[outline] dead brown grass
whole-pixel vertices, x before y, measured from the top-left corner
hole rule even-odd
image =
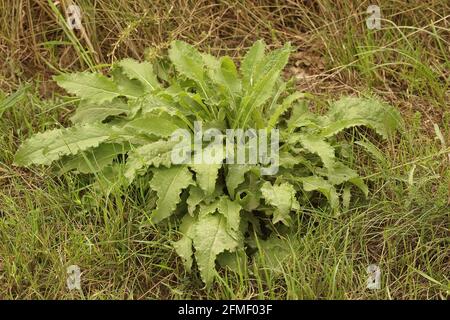
[[[139,0],[135,1],[113,0],[109,1],[65,0],[50,2],[43,0],[0,0],[0,89],[10,93],[22,83],[37,80],[41,97],[51,96],[57,89],[50,77],[61,70],[81,70],[106,67],[115,61],[124,57],[152,60],[155,56],[162,56],[172,39],[183,39],[217,55],[229,55],[238,60],[244,51],[257,39],[263,38],[270,46],[277,47],[288,41],[296,46],[297,52],[293,54],[285,76],[294,77],[300,90],[326,96],[337,96],[343,94],[360,94],[368,90],[375,92],[398,107],[408,116],[418,111],[424,114],[426,131],[433,135],[433,123],[441,123],[448,118],[448,109],[450,77],[450,2],[434,0],[395,1],[267,0],[218,1],[204,0]],[[84,30],[72,33],[64,29],[64,10],[73,2],[82,8]],[[382,31],[370,35],[365,24],[366,8],[371,4],[379,4],[385,20]],[[414,64],[422,62],[423,66]]]

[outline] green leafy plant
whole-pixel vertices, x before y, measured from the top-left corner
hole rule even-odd
[[[346,97],[328,104],[327,112],[323,114],[312,112],[310,105],[319,101],[309,94],[296,92],[291,81],[285,82],[280,75],[288,60],[291,50],[290,44],[267,53],[264,42],[258,40],[243,58],[239,70],[229,56],[217,58],[209,54],[198,52],[192,45],[179,41],[172,41],[167,59],[154,64],[127,59],[114,64],[108,77],[99,73],[76,73],[59,75],[54,78],[59,85],[80,99],[78,108],[72,118],[73,126],[39,133],[24,142],[16,153],[15,163],[22,166],[58,164],[61,172],[95,173],[97,177],[104,176],[129,185],[144,177],[157,196],[156,207],[149,214],[149,221],[154,224],[161,223],[170,219],[181,220],[179,230],[182,238],[172,244],[189,272],[193,268],[194,258],[204,282],[208,285],[214,280],[216,261],[233,266],[245,256],[245,248],[255,247],[257,242],[263,243],[270,233],[293,225],[292,216],[302,214],[303,209],[314,203],[322,206],[327,204],[332,214],[336,214],[349,205],[351,191],[354,186],[367,196],[368,188],[356,171],[349,166],[349,146],[341,132],[351,127],[364,126],[372,129],[385,139],[393,134],[400,120],[399,114],[392,108],[373,98]],[[201,121],[206,128],[231,129],[280,129],[279,171],[274,175],[261,175],[260,164],[172,164],[171,153],[176,143],[170,136],[178,129],[194,130],[194,121]],[[265,248],[274,247],[265,242]]]

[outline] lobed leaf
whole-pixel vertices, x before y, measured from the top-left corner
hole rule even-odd
[[[281,221],[286,225],[290,225],[290,212],[295,211],[301,209],[296,198],[296,192],[292,184],[286,182],[278,185],[273,185],[269,182],[266,182],[262,185],[261,190],[262,194],[267,204],[269,204],[275,207],[274,215],[272,221],[274,224]]]
[[[219,171],[223,164],[193,164],[189,166],[195,171],[196,175],[196,180],[199,187],[204,191],[206,196],[210,196],[214,193],[216,185],[216,179],[217,181]]]
[[[204,79],[204,63],[201,54],[191,45],[187,43],[177,40],[171,42],[171,45],[169,49],[169,57],[178,72],[191,79],[202,83]]]
[[[161,140],[159,141],[153,142],[139,147],[134,149],[129,152],[124,174],[130,184],[134,179],[137,174],[140,170],[144,169],[146,170],[150,165],[157,168],[161,166],[170,167],[171,165],[171,154],[172,150],[176,143],[177,142]]]
[[[54,161],[66,155],[74,155],[81,151],[96,147],[103,142],[111,139],[115,136],[115,132],[110,126],[97,123],[93,124],[80,125],[69,128],[55,129],[47,131],[43,133],[39,133],[28,139],[22,144],[16,153],[14,162],[18,165],[24,166],[28,166],[32,164],[49,165]]]
[[[166,113],[156,114],[152,113],[148,113],[126,123],[123,128],[128,129],[140,134],[153,135],[160,137],[170,137],[175,130],[182,128],[186,128],[183,122],[182,122],[176,117],[170,115]]]
[[[95,148],[90,149],[80,153],[75,156],[68,159],[62,161],[61,167],[59,171],[61,175],[62,174],[69,171],[74,170],[81,173],[92,173],[99,172],[107,166],[111,164],[116,157],[120,154],[125,154],[129,150],[130,146],[129,144],[110,143],[104,143],[99,146]]]
[[[362,125],[372,128],[385,139],[389,138],[396,130],[400,123],[400,116],[397,110],[373,98],[345,97],[332,103],[329,111],[326,116],[325,126],[320,133],[321,137],[330,137],[347,128]]]
[[[71,121],[75,124],[91,123],[100,122],[104,120],[110,116],[116,116],[122,114],[128,114],[130,111],[130,106],[124,101],[116,98],[109,102],[105,102],[101,104],[97,104],[87,103],[86,101],[82,101],[76,110],[74,115],[71,117]]]
[[[181,191],[194,183],[192,179],[192,174],[186,166],[179,165],[168,168],[157,168],[153,169],[153,177],[150,183],[151,188],[157,192],[158,199],[157,202],[157,207],[151,214],[151,221],[155,224],[169,217],[174,211],[177,205],[181,200],[180,195]]]
[[[330,205],[333,209],[337,210],[339,206],[339,199],[336,190],[333,185],[324,179],[320,177],[316,176],[312,176],[308,177],[300,178],[303,183],[303,189],[308,192],[313,191],[318,191],[322,193],[327,198]]]
[[[198,208],[196,207],[205,200],[206,196],[203,190],[197,186],[193,185],[189,188],[189,196],[187,200],[186,200],[188,207],[188,213],[193,216],[195,211]]]
[[[186,271],[190,272],[192,267],[193,261],[193,251],[192,249],[194,233],[195,219],[189,215],[184,215],[179,231],[182,235],[181,239],[172,243],[173,246],[177,254],[182,258],[184,266]]]
[[[245,174],[249,171],[250,171],[252,167],[248,165],[235,164],[227,165],[228,171],[226,178],[226,183],[227,189],[232,199],[234,199],[235,195],[235,191],[238,186],[245,181]]]
[[[309,151],[318,155],[322,161],[325,167],[330,168],[334,167],[335,157],[335,152],[333,147],[321,137],[316,135],[310,134],[300,134],[298,137],[303,147]]]
[[[122,95],[117,86],[112,80],[99,73],[88,73],[85,72],[81,73],[64,74],[56,76],[54,78],[58,85],[67,91],[90,103],[98,104],[102,104],[106,102],[110,102],[115,98]]]
[[[239,246],[239,242],[236,239],[238,238],[237,234],[228,228],[227,227],[227,220],[225,216],[221,214],[208,214],[200,217],[194,228],[193,242],[195,249],[195,255],[202,279],[207,286],[211,284],[215,274],[215,263],[217,255],[227,250],[232,252]]]
[[[135,79],[140,81],[143,85],[147,92],[151,92],[160,88],[160,85],[155,74],[154,75],[153,66],[150,62],[139,62],[135,60],[130,58],[122,59],[118,64],[122,69],[125,74],[131,79]]]

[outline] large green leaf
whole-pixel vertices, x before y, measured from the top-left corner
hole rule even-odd
[[[118,64],[122,69],[125,74],[131,79],[137,79],[143,84],[146,89],[146,91],[151,92],[161,87],[154,73],[152,64],[148,62],[139,62],[133,59],[128,58],[120,61]]]
[[[263,74],[255,84],[246,94],[242,100],[241,107],[241,112],[239,113],[238,120],[243,117],[242,127],[245,127],[250,115],[257,117],[261,115],[257,109],[268,100],[272,94],[273,89],[279,77],[281,72],[287,63],[291,50],[290,44],[288,42],[284,47],[270,53],[263,61],[264,65]]]
[[[284,113],[293,106],[293,102],[297,100],[305,97],[306,95],[305,93],[295,92],[284,99],[282,103],[275,109],[269,120],[268,124],[268,128],[269,130],[275,127],[281,115]]]
[[[244,247],[240,247],[233,252],[229,252],[227,251],[223,252],[217,256],[217,261],[222,268],[227,268],[236,273],[241,274],[245,271],[248,266],[248,257]]]
[[[61,173],[67,172],[71,170],[76,170],[81,173],[94,173],[100,171],[107,166],[111,164],[116,157],[120,154],[125,154],[130,148],[129,144],[109,143],[104,143],[96,148],[90,149],[62,161],[60,172]]]
[[[241,69],[243,86],[245,91],[254,86],[256,82],[260,79],[263,67],[262,62],[264,58],[265,44],[263,40],[257,40],[252,46],[249,51],[245,55],[241,65]]]
[[[141,134],[154,135],[160,137],[170,137],[175,130],[182,128],[186,128],[183,122],[176,117],[170,115],[166,113],[156,114],[148,113],[144,115],[126,123],[124,127],[126,129],[131,129],[131,130]]]
[[[238,235],[227,227],[227,218],[221,214],[210,214],[199,217],[199,221],[195,225],[193,242],[195,249],[195,255],[202,279],[206,285],[210,285],[215,275],[215,263],[217,255],[227,250],[229,251],[233,251],[238,247],[239,243],[236,239],[238,238]]]
[[[293,106],[292,113],[290,117],[287,122],[288,126],[288,134],[292,133],[296,128],[306,127],[315,128],[320,128],[318,124],[320,120],[319,116],[309,111],[308,104],[305,100],[301,100]]]
[[[327,198],[330,205],[333,209],[337,210],[339,206],[339,199],[335,187],[323,178],[316,176],[312,176],[308,177],[300,178],[303,183],[303,189],[308,192],[313,191],[318,191],[322,193]]]
[[[351,179],[358,177],[358,175],[356,171],[352,169],[340,162],[335,162],[333,166],[333,167],[328,168],[327,173],[328,181],[330,181],[330,183],[334,185],[338,185],[350,180]]]
[[[53,77],[59,86],[60,86],[70,93],[74,94],[80,98],[94,104],[102,104],[106,102],[110,102],[115,98],[122,95],[117,86],[112,80],[98,73],[74,73],[70,74],[64,74]]]
[[[366,198],[368,196],[369,192],[368,186],[365,184],[364,180],[360,177],[357,177],[349,179],[349,182],[356,186],[357,187],[362,191]]]
[[[190,215],[194,215],[194,212],[197,208],[200,203],[205,200],[206,196],[203,190],[197,186],[192,185],[189,189],[189,196],[186,202],[188,206],[188,211]]]
[[[218,177],[219,169],[223,166],[220,164],[193,164],[189,166],[195,171],[196,175],[196,180],[199,187],[204,191],[206,196],[208,196],[214,193],[216,185],[216,181]]]
[[[182,190],[193,184],[192,175],[187,167],[179,165],[180,166],[174,166],[170,168],[157,168],[153,169],[153,177],[150,183],[151,188],[157,192],[158,199],[157,202],[157,208],[151,213],[151,221],[155,224],[167,218],[175,211],[177,204],[181,201],[180,194]]]
[[[113,130],[110,126],[96,123],[76,126],[70,128],[56,129],[37,134],[25,141],[18,150],[15,156],[15,163],[18,165],[27,166],[33,164],[49,165],[54,161],[65,155],[74,155],[81,151],[96,147],[101,143],[111,139],[115,135]]]
[[[230,233],[233,237],[239,230],[241,218],[240,220],[240,213],[242,209],[241,205],[236,201],[232,201],[224,196],[220,198],[218,205],[218,211],[225,216],[227,220],[227,225]]]
[[[219,212],[225,216],[227,220],[227,227],[231,230],[236,232],[239,230],[240,220],[240,212],[242,208],[240,204],[236,201],[233,201],[224,196],[211,203],[202,205],[199,211],[199,217],[201,217],[210,214],[214,214],[216,211]],[[234,232],[230,232],[231,235]]]
[[[248,165],[235,164],[227,165],[228,171],[226,178],[226,183],[227,189],[232,199],[234,199],[235,193],[235,191],[238,186],[245,181],[245,174],[249,171],[250,171],[252,167]]]
[[[273,185],[269,182],[266,182],[262,185],[261,190],[262,194],[267,204],[269,204],[275,207],[274,215],[272,221],[273,223],[282,222],[288,226],[290,222],[290,217],[289,212],[301,209],[296,198],[296,192],[293,186],[287,182],[277,185]]]
[[[204,59],[206,64],[208,68],[208,75],[218,87],[219,90],[223,92],[226,97],[232,102],[234,108],[236,106],[239,96],[241,92],[241,81],[238,74],[236,67],[232,59],[227,56],[217,59],[208,55],[204,55]]]
[[[76,110],[75,114],[71,117],[71,121],[76,124],[87,123],[92,123],[105,120],[108,116],[114,116],[122,114],[127,114],[130,112],[130,108],[128,104],[124,101],[119,98],[116,98],[111,101],[100,104],[87,103],[86,101],[82,101]]]
[[[182,258],[186,271],[190,272],[192,267],[193,261],[193,251],[192,249],[194,233],[195,219],[189,215],[184,215],[179,231],[182,235],[181,239],[177,241],[172,243],[173,246],[178,255]]]
[[[155,142],[144,145],[134,149],[129,152],[124,174],[130,183],[133,181],[138,172],[144,170],[146,171],[149,166],[152,166],[157,168],[160,166],[170,167],[171,163],[171,153],[176,142],[161,140]]]
[[[392,107],[385,104],[373,98],[345,97],[332,103],[329,111],[326,116],[325,126],[319,134],[323,137],[327,137],[332,136],[341,131],[350,127],[363,125],[371,128],[385,138],[387,138],[393,134],[400,124],[400,116],[398,111]]]
[[[309,152],[317,154],[321,159],[325,167],[330,168],[334,167],[335,157],[335,151],[333,147],[327,142],[322,138],[316,135],[310,134],[299,134],[299,140],[304,148],[308,150]]]
[[[201,54],[191,45],[181,41],[176,40],[171,42],[171,46],[169,50],[169,57],[178,72],[191,79],[202,83],[204,79],[204,63]]]
[[[120,95],[125,96],[131,100],[137,99],[143,97],[149,92],[145,90],[144,85],[140,81],[135,79],[131,79],[125,74],[123,72],[122,68],[112,68],[111,73],[112,79],[117,86],[118,92],[119,90]]]

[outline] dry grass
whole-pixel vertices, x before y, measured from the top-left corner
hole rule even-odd
[[[445,299],[449,272],[448,231],[450,191],[450,172],[445,149],[450,146],[450,2],[441,0],[411,1],[262,0],[222,1],[196,0],[120,0],[74,1],[82,8],[84,32],[68,30],[63,19],[65,9],[72,1],[22,0],[0,0],[0,97],[32,82],[31,88],[13,111],[4,114],[0,122],[0,133],[5,137],[0,143],[0,291],[0,298],[79,298],[66,291],[64,281],[66,261],[74,260],[84,268],[85,298],[389,298],[407,299],[422,298]],[[221,284],[209,291],[202,288],[198,278],[184,275],[181,265],[168,244],[175,235],[165,230],[141,230],[137,222],[144,212],[146,200],[135,194],[118,194],[115,200],[82,193],[83,181],[68,176],[62,181],[47,181],[41,171],[19,171],[11,165],[12,155],[27,132],[37,131],[65,119],[71,108],[55,102],[40,101],[58,95],[50,76],[62,71],[105,69],[116,60],[126,57],[151,60],[156,56],[162,56],[172,39],[183,39],[215,54],[229,55],[238,60],[245,49],[260,37],[275,48],[290,40],[296,47],[285,76],[294,76],[300,90],[313,92],[325,97],[368,92],[376,94],[400,109],[405,120],[404,131],[397,141],[385,149],[386,164],[365,159],[360,171],[377,177],[373,183],[373,198],[369,204],[352,209],[349,216],[335,222],[319,212],[312,212],[300,242],[294,242],[296,255],[301,253],[280,278],[259,279],[246,275],[222,275]],[[379,260],[386,272],[386,291],[372,294],[365,290],[363,264]],[[369,31],[365,25],[366,9],[371,4],[379,4],[384,18],[382,30]],[[435,123],[443,133],[444,143],[436,139]],[[119,208],[115,205],[121,201],[125,203]]]
[[[407,44],[418,50],[427,49],[423,56],[433,63],[443,81],[448,80],[448,69],[444,70],[438,66],[448,61],[448,50],[450,5],[444,1],[412,1],[407,3],[400,1],[379,2],[385,22],[383,31],[373,34],[368,33],[365,24],[367,6],[374,3],[367,1],[351,1],[341,2],[325,0],[317,1],[210,1],[206,0],[190,1],[185,0],[171,1],[95,1],[95,8],[90,1],[77,1],[83,10],[83,22],[86,32],[76,34],[79,44],[68,38],[68,31],[61,28],[64,22],[45,0],[1,0],[1,18],[2,26],[0,31],[3,78],[0,83],[2,88],[13,88],[18,82],[37,77],[46,80],[57,70],[89,68],[87,61],[92,61],[95,65],[111,63],[123,57],[129,56],[139,59],[150,59],[155,55],[160,55],[173,38],[182,39],[218,54],[229,54],[236,57],[256,39],[263,38],[273,46],[279,46],[289,40],[304,54],[300,58],[305,65],[300,72],[312,77],[313,83],[330,79],[344,87],[352,87],[361,80],[359,74],[349,65],[358,67],[358,54],[363,55],[364,47],[374,37],[377,47],[395,51],[376,56],[376,60],[402,61],[400,49]],[[402,89],[396,69],[382,68],[370,77],[385,85],[394,81]],[[65,7],[73,1],[63,0],[55,7],[63,16]],[[435,42],[440,38],[442,48]],[[373,61],[380,64],[385,61]],[[81,53],[86,51],[85,58]],[[323,65],[325,59],[326,71]]]

